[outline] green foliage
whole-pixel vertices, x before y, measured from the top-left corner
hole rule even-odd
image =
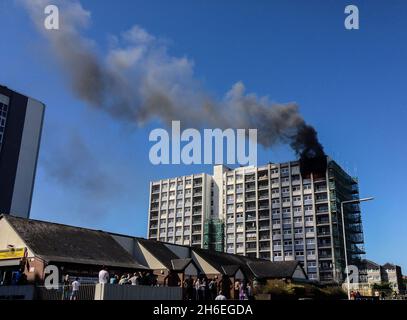
[[[375,290],[391,290],[391,287],[389,283],[376,283],[371,287]]]
[[[268,280],[265,284],[259,287],[257,291],[259,293],[263,293],[270,294],[272,299],[296,300],[301,298],[320,299],[345,299],[347,296],[341,287],[336,286],[332,286],[320,287],[313,284],[303,283],[305,284],[297,283],[288,283],[283,280]]]

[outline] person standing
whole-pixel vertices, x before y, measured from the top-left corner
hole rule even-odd
[[[234,284],[234,297],[232,298],[236,299],[239,299],[240,284],[239,280],[236,280]]]
[[[193,300],[193,280],[191,276],[189,276],[184,282],[184,286],[186,295],[185,296],[186,300]]]
[[[244,283],[242,283],[240,284],[239,293],[239,300],[247,300],[246,289],[246,287]]]
[[[200,282],[199,278],[197,278],[194,285],[195,291],[195,298],[196,300],[200,300]]]
[[[218,297],[217,295],[215,299],[217,301],[222,300],[220,301],[224,300],[227,300],[226,296],[223,295],[222,291],[219,291]]]
[[[132,286],[135,286],[139,284],[139,277],[137,273],[134,273],[132,277],[129,280]]]
[[[204,278],[202,278],[200,282],[199,288],[200,294],[200,300],[206,300],[207,284],[206,279]]]
[[[99,273],[99,283],[102,284],[107,284],[109,280],[109,274],[105,266],[103,266]]]
[[[75,281],[73,281],[71,285],[72,287],[72,291],[71,295],[70,300],[77,300],[78,298],[78,297],[80,286],[79,278],[76,278]]]
[[[126,275],[122,275],[120,281],[119,280],[119,285],[123,285],[127,284],[129,280]]]
[[[216,298],[217,294],[217,283],[213,277],[209,283],[209,289],[210,299],[213,300]]]
[[[250,282],[248,282],[246,287],[246,291],[248,300],[253,300],[253,290],[251,285]]]
[[[69,289],[70,287],[69,276],[67,273],[63,278],[63,295],[62,300],[68,300],[69,298]]]

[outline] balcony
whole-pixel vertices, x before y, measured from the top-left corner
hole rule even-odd
[[[258,190],[264,190],[268,189],[269,185],[268,187],[268,184],[259,184],[258,186]]]
[[[240,247],[236,249],[236,253],[239,254],[243,254],[244,252],[244,247]]]

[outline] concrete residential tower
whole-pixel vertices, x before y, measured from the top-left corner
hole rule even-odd
[[[45,105],[36,100],[23,95],[9,89],[0,85],[0,213],[8,214],[28,218],[30,210],[41,135]]]
[[[222,251],[275,261],[284,261],[297,260],[302,263],[310,279],[318,280],[322,282],[342,282],[345,267],[340,202],[347,200],[358,198],[358,182],[343,170],[332,160],[328,160],[327,171],[318,174],[302,175],[298,161],[276,164],[270,164],[259,167],[243,167],[232,169],[222,166],[214,166],[214,176],[206,176],[206,193],[198,200],[206,205],[200,208],[203,212],[193,224],[189,219],[185,225],[185,210],[192,212],[194,193],[173,193],[172,196],[179,196],[189,203],[174,202],[174,210],[169,213],[165,197],[170,196],[163,189],[164,180],[151,183],[151,200],[149,222],[149,238],[176,243],[184,243],[188,241],[184,234],[185,230],[200,230],[200,237],[204,236],[202,229],[208,220],[222,220],[224,227],[222,234],[223,244]],[[354,204],[344,207],[348,258],[350,264],[358,264],[364,252],[360,207]],[[192,245],[205,245],[197,241],[192,241]],[[185,178],[169,179],[174,182]],[[178,234],[178,238],[173,236],[174,229]],[[190,216],[194,220],[194,212]],[[175,214],[175,218],[168,216]]]

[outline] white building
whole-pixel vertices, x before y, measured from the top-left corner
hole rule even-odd
[[[348,175],[333,161],[329,159],[327,172],[302,177],[298,161],[278,164],[270,164],[259,167],[243,167],[232,169],[219,165],[214,167],[214,176],[204,174],[157,181],[150,184],[149,238],[173,243],[197,245],[203,246],[203,232],[204,222],[210,218],[220,218],[224,223],[224,251],[274,261],[285,261],[298,260],[302,263],[310,279],[326,282],[342,281],[344,269],[344,257],[341,216],[339,210],[341,201],[358,198],[357,181]],[[347,230],[348,258],[350,263],[357,263],[363,251],[363,235],[359,205],[349,205],[345,210]]]

